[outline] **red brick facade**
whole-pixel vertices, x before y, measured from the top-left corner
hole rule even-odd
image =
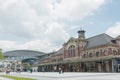
[[[75,38],[71,38],[64,44],[62,49],[59,49],[62,51],[59,51],[54,54],[52,54],[41,60],[40,59],[39,66],[40,71],[42,71],[42,68],[45,68],[46,71],[57,71],[58,67],[62,67],[63,70],[67,72],[69,71],[72,72],[118,72],[120,69],[120,37],[115,38],[111,38],[111,37],[105,34],[101,34],[103,35],[96,36],[89,39],[85,39],[85,38],[86,37],[78,35],[81,37]],[[55,70],[52,68],[56,66],[56,70]],[[104,41],[99,41],[99,39],[103,40]],[[109,41],[105,40],[108,39]],[[84,32],[83,30],[82,32]],[[112,41],[113,40],[115,41]],[[91,42],[92,41],[94,42]]]

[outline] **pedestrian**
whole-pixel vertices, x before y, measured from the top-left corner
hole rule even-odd
[[[63,73],[61,66],[60,68],[59,66],[59,74]]]
[[[30,72],[32,73],[33,71],[31,68]]]
[[[9,67],[6,71],[6,74],[10,74],[10,69]]]

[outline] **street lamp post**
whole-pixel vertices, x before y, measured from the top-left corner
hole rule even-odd
[[[17,64],[16,63],[17,61],[16,60],[14,61],[15,67],[15,73],[17,70]]]

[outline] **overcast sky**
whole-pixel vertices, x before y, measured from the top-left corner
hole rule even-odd
[[[120,0],[0,0],[0,46],[3,50],[3,52],[13,50],[24,49],[35,50],[44,52],[48,52],[55,51],[61,48],[64,42],[65,42],[71,37],[77,37],[77,31],[82,27],[86,32],[86,38],[94,36],[102,33],[106,33],[113,37],[119,36],[120,32]]]

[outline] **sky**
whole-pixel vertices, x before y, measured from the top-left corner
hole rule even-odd
[[[119,11],[120,5],[120,0],[0,0],[0,48],[2,48],[3,52],[14,50],[21,50],[19,49],[26,50],[33,50],[37,51],[46,52],[46,53],[58,50],[62,47],[64,42],[68,41],[70,37],[78,37],[77,31],[81,29],[81,28],[85,30],[86,32],[85,34],[87,38],[104,33],[105,33],[115,38],[116,37],[120,34],[120,9]]]

